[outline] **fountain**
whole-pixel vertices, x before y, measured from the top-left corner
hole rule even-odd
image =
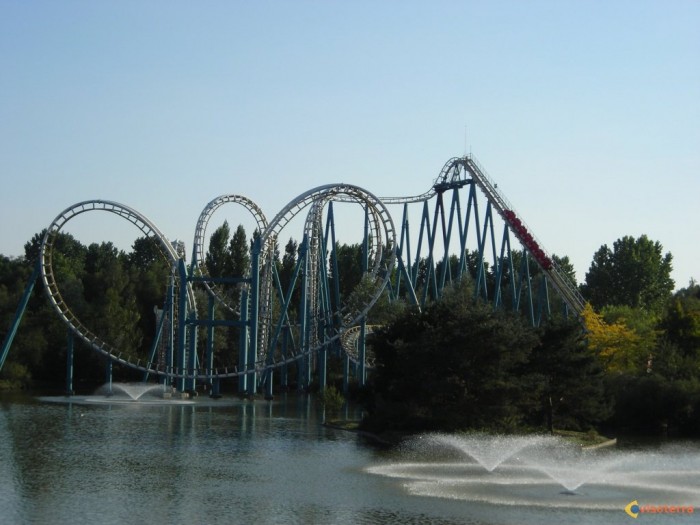
[[[39,400],[54,403],[88,405],[129,405],[135,407],[161,406],[166,405],[196,405],[200,407],[209,406],[216,407],[240,405],[242,401],[237,398],[224,399],[198,396],[185,392],[180,392],[170,386],[152,383],[138,383],[108,382],[96,389],[92,395],[53,396],[40,396]]]
[[[38,398],[43,401],[55,403],[88,404],[100,404],[113,405],[118,404],[141,405],[184,404],[191,404],[195,402],[190,399],[188,394],[180,393],[174,393],[171,387],[160,384],[108,382],[97,389],[93,395],[53,396],[42,396]]]
[[[366,469],[369,473],[400,480],[405,490],[412,495],[445,498],[499,505],[609,511],[624,511],[626,505],[633,501],[650,505],[700,506],[700,447],[698,443],[640,451],[621,450],[614,448],[586,450],[553,436],[508,436],[476,434],[470,435],[427,434],[410,441],[402,448],[398,461],[373,466]]]
[[[454,435],[448,434],[432,434],[427,437],[428,442],[433,442],[439,445],[443,444],[456,449],[475,460],[485,469],[490,472],[494,471],[503,462],[526,448],[542,446],[557,440],[551,436],[537,435],[490,435],[477,433],[477,434]]]
[[[159,384],[135,383],[108,383],[97,389],[96,394],[101,394],[106,396],[119,398],[124,396],[133,401],[137,401],[145,395],[152,397],[163,398],[166,391],[166,386]]]

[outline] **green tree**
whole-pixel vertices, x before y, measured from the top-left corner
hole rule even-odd
[[[341,298],[347,297],[360,282],[363,274],[363,267],[362,262],[363,250],[361,244],[352,244],[350,245],[337,243],[331,256],[332,261],[334,256],[337,261],[338,271],[338,275],[333,274],[333,266],[329,264],[329,270],[331,273],[331,279],[333,282],[338,281]]]
[[[539,343],[533,350],[528,367],[528,373],[537,379],[537,388],[541,393],[539,410],[535,410],[532,422],[537,425],[541,423],[537,415],[543,414],[550,433],[554,428],[574,430],[588,430],[606,419],[610,414],[610,407],[605,391],[603,364],[596,352],[586,344],[586,338],[579,322],[573,319],[553,318],[539,329]]]
[[[281,268],[279,274],[280,279],[283,289],[286,290],[290,283],[296,264],[297,259],[298,243],[292,239],[291,237],[285,246],[284,254],[281,261]]]
[[[242,225],[239,225],[233,235],[229,247],[229,251],[231,263],[231,275],[236,276],[243,276],[249,274],[250,258],[245,230]]]
[[[521,423],[525,413],[523,406],[529,403],[532,395],[530,386],[520,373],[537,341],[536,333],[527,326],[519,316],[501,311],[494,311],[490,305],[472,301],[473,293],[466,290],[465,283],[443,295],[441,300],[429,304],[423,312],[411,307],[394,321],[373,335],[370,340],[377,360],[374,381],[374,404],[365,425],[376,430],[450,430],[472,428],[513,429]]]
[[[700,380],[700,286],[692,282],[689,287],[678,291],[670,301],[660,325],[664,333],[664,344],[660,346],[655,357],[655,368],[665,372],[668,378],[689,379],[694,378]]]
[[[210,277],[216,277],[231,276],[231,265],[229,248],[230,230],[227,220],[222,225],[213,232],[210,238],[208,250],[205,257],[205,263]]]
[[[139,237],[134,242],[132,246],[132,250],[128,257],[130,264],[140,270],[149,269],[154,263],[161,263],[165,260],[160,245],[160,243],[156,237]]]
[[[628,235],[615,241],[612,250],[605,244],[596,252],[582,288],[582,293],[598,311],[606,305],[627,306],[634,308],[645,308],[656,313],[661,312],[672,292],[674,283],[670,276],[672,268],[672,257],[670,253],[663,254],[663,247],[659,242],[650,240],[645,234],[636,239]]]

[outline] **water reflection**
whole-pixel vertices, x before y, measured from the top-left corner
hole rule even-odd
[[[204,398],[191,404],[83,403],[64,399],[0,398],[0,506],[3,524],[123,523],[384,524],[482,524],[625,523],[631,519],[613,505],[604,511],[560,510],[523,505],[497,505],[437,494],[419,486],[434,463],[413,474],[402,469],[400,476],[375,474],[394,471],[407,461],[406,450],[386,451],[369,448],[352,433],[323,427],[323,411],[310,396],[288,396],[270,402],[224,399],[218,404]],[[444,476],[455,470],[446,467],[430,474]],[[361,415],[351,408],[347,415],[352,419]],[[654,522],[645,515],[645,524]]]

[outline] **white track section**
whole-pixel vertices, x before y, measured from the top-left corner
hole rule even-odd
[[[323,211],[330,200],[342,200],[342,202],[353,202],[362,206],[366,203],[355,195],[342,195],[341,199],[335,199],[332,193],[313,202],[307,217],[305,225],[305,233],[309,241],[309,255],[307,259],[306,271],[308,276],[306,294],[309,305],[311,327],[310,332],[310,347],[318,347],[322,343],[318,340],[320,315],[320,305],[318,301],[322,269],[318,266],[322,255],[320,246],[324,236],[323,225]],[[381,241],[383,234],[381,218],[374,206],[368,205],[369,214],[368,263],[369,274],[375,279],[380,270],[382,261],[381,259],[383,247]],[[352,324],[352,312],[346,311],[340,311],[344,324]],[[380,240],[377,246],[376,239]]]
[[[345,330],[357,324],[369,311],[378,299],[389,281],[396,259],[396,233],[392,219],[384,204],[374,195],[359,187],[347,184],[331,184],[318,187],[300,195],[288,203],[270,222],[268,228],[261,237],[263,244],[270,238],[278,238],[281,231],[295,216],[308,206],[313,206],[307,217],[305,228],[309,236],[310,252],[315,250],[317,254],[309,253],[307,257],[307,264],[311,264],[310,271],[318,264],[318,243],[322,235],[321,211],[329,201],[353,202],[366,206],[369,211],[370,231],[373,243],[370,253],[368,269],[364,279],[370,279],[373,284],[370,297],[362,304],[353,308],[347,307],[342,313],[343,325],[337,334],[324,342],[326,344],[339,338]],[[307,291],[311,292],[318,283],[313,283],[317,277],[311,272]],[[310,345],[309,352],[317,350],[321,343]],[[303,354],[299,354],[284,362],[299,358]]]
[[[257,228],[259,232],[265,231],[267,227],[267,221],[265,215],[256,203],[244,196],[232,194],[218,196],[208,203],[201,213],[196,225],[194,241],[194,251],[196,255],[197,267],[198,273],[202,276],[208,276],[208,272],[206,266],[206,251],[204,244],[206,237],[206,230],[210,219],[216,210],[222,206],[229,203],[239,204],[247,210],[253,217],[256,222]],[[239,309],[237,305],[230,304],[222,291],[216,284],[204,281],[204,285],[211,294],[224,306],[229,310],[237,314]],[[271,247],[269,243],[263,247],[263,254]]]
[[[357,346],[361,332],[361,325],[355,325],[344,332],[341,338],[341,344],[344,351],[353,363],[359,363],[359,358]],[[368,347],[365,358],[366,364],[368,368],[373,368],[375,365],[374,355]],[[365,335],[371,334],[382,326],[380,325],[366,325],[365,330]]]
[[[47,229],[42,241],[40,253],[41,265],[41,275],[50,303],[62,319],[75,334],[92,348],[115,361],[143,371],[156,372],[151,363],[132,362],[128,357],[122,357],[123,352],[103,341],[79,320],[62,297],[56,281],[52,264],[54,243],[59,232],[70,220],[83,213],[99,211],[112,213],[132,223],[147,237],[153,237],[157,239],[163,255],[170,264],[175,274],[176,265],[179,259],[177,251],[159,229],[147,218],[132,208],[112,201],[100,200],[92,200],[78,203],[66,209],[58,215]],[[194,309],[196,305],[193,290],[188,286],[187,291],[189,308]]]

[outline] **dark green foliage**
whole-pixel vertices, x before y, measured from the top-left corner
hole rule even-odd
[[[349,245],[343,244],[344,245],[336,244],[335,249],[335,253],[330,256],[331,261],[335,255],[337,262],[338,276],[333,274],[334,268],[329,268],[332,282],[338,280],[340,296],[347,297],[360,282],[362,278],[363,271],[362,258],[362,245],[358,244]]]
[[[627,375],[609,377],[609,388],[616,400],[615,413],[612,422],[619,432],[637,434],[686,436],[700,436],[700,382],[696,379],[669,381],[657,373],[644,376],[636,377]]]
[[[230,276],[243,276],[249,272],[250,256],[247,246],[246,232],[243,226],[239,225],[233,235],[229,246],[230,268]]]
[[[464,284],[446,290],[441,301],[432,303],[422,312],[410,307],[370,339],[378,362],[367,404],[371,414],[364,422],[365,427],[371,430],[413,432],[431,430],[449,431],[471,429],[506,431],[529,429],[556,429],[589,430],[610,416],[610,405],[605,393],[603,368],[597,356],[587,348],[581,325],[577,321],[555,318],[538,329],[531,328],[520,315],[494,310],[491,305],[473,299],[473,290]]]
[[[634,308],[642,307],[654,312],[661,312],[674,287],[674,283],[670,276],[672,268],[672,257],[670,253],[663,254],[662,245],[649,239],[645,234],[636,239],[628,235],[615,241],[612,250],[605,244],[596,252],[582,288],[583,294],[591,303],[594,308],[598,310],[607,305],[619,306],[624,305]]]
[[[503,312],[494,312],[489,305],[471,302],[472,294],[461,288],[445,293],[443,300],[430,304],[423,313],[411,309],[373,337],[371,342],[378,364],[374,380],[375,408],[365,424],[377,430],[401,430],[412,431],[437,429],[446,430],[473,428],[513,429],[522,423],[524,405],[528,405],[527,378],[521,378],[518,372],[525,364],[537,341],[535,333],[524,325],[520,318]]]
[[[587,346],[581,325],[574,319],[554,318],[539,329],[539,343],[533,350],[527,369],[537,383],[536,387],[540,393],[540,405],[533,415],[532,423],[538,427],[544,422],[550,432],[554,429],[588,430],[606,419],[610,414],[610,404],[605,395],[604,369],[598,357]]]

